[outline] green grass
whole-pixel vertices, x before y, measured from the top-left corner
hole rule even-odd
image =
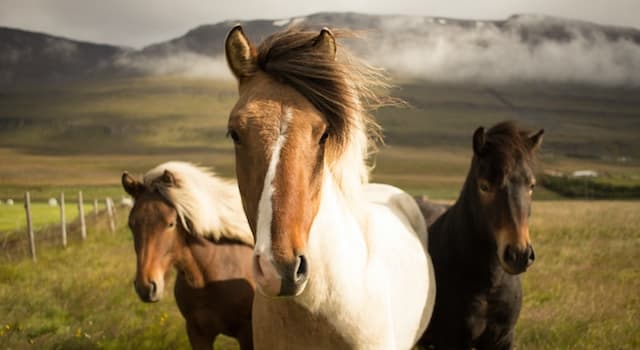
[[[637,228],[640,223],[640,202],[609,202],[603,201],[577,202],[541,202],[534,205],[532,219],[532,239],[536,249],[537,261],[523,277],[524,289],[524,306],[517,328],[517,343],[520,349],[639,349],[640,343],[640,234]]]
[[[640,224],[640,202],[626,202],[542,201],[534,204],[531,228],[537,255],[536,263],[523,275],[524,303],[517,329],[516,342],[518,349],[637,349],[640,345],[640,258],[640,232],[636,229]],[[39,261],[34,264],[28,259],[0,262],[0,348],[23,349],[189,349],[182,318],[170,293],[158,304],[145,304],[139,301],[131,285],[135,267],[135,255],[130,233],[122,226],[114,235],[102,230],[93,234],[84,242],[72,241],[67,249],[50,247],[39,250]],[[237,349],[235,341],[223,337],[216,343],[216,349]],[[124,212],[120,212],[120,223],[124,221]]]
[[[23,192],[31,191],[37,227],[58,222],[58,210],[41,204],[65,191],[69,219],[74,218],[76,192],[82,189],[86,203],[109,196],[117,201],[124,193],[119,185],[122,172],[126,170],[138,177],[153,166],[169,160],[184,160],[214,167],[220,176],[234,177],[234,158],[231,142],[225,137],[227,116],[237,97],[235,83],[167,77],[155,77],[26,89],[7,89],[0,94],[0,199],[12,198],[19,202],[13,207],[0,206],[0,230],[23,230]],[[414,195],[423,194],[438,200],[454,200],[464,182],[471,155],[471,135],[478,126],[488,127],[501,120],[514,119],[531,129],[546,128],[540,170],[571,171],[593,169],[604,175],[597,181],[632,186],[640,184],[640,102],[637,89],[593,88],[581,86],[453,86],[406,80],[394,93],[406,99],[413,107],[401,109],[383,108],[375,113],[384,130],[386,142],[377,157],[373,180],[397,185]],[[524,278],[525,302],[517,334],[518,349],[640,349],[639,246],[640,207],[637,202],[603,202],[559,201],[559,195],[539,186],[533,198],[549,200],[535,203],[532,228],[538,259]],[[159,304],[149,305],[139,302],[131,286],[135,262],[130,235],[122,228],[116,235],[92,232],[84,243],[72,239],[67,250],[47,245],[38,249],[39,261],[35,266],[29,259],[0,261],[0,348],[120,349],[180,349],[188,347],[182,320],[170,295]],[[218,348],[229,348],[229,339],[222,339]]]
[[[0,263],[0,348],[23,349],[189,349],[183,320],[170,293],[160,302],[155,304],[141,303],[134,291],[131,283],[135,269],[135,255],[131,238],[127,230],[122,227],[114,235],[102,229],[98,232],[90,235],[85,242],[72,241],[66,249],[52,248],[39,249],[38,262],[34,264],[29,259]],[[237,349],[234,341],[223,337],[217,343],[216,349]],[[166,289],[173,290],[171,282]],[[125,219],[121,212],[120,223]]]

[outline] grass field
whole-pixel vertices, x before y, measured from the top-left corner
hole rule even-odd
[[[532,236],[538,258],[530,270],[524,275],[524,304],[517,330],[517,349],[637,349],[640,345],[640,232],[636,229],[640,224],[640,202],[625,202],[537,201],[533,209]],[[135,256],[129,232],[123,227],[115,234],[103,232],[91,234],[86,242],[74,242],[66,249],[51,248],[41,251],[38,263],[34,264],[27,259],[9,263],[0,263],[0,348],[13,349],[188,349],[188,343],[181,318],[170,294],[158,304],[145,304],[139,301],[131,285],[135,267]],[[236,349],[235,343],[227,338],[221,338],[215,349]],[[121,211],[120,223],[125,219]]]
[[[119,183],[123,170],[138,176],[155,165],[168,160],[185,160],[213,167],[220,176],[234,177],[234,159],[231,141],[225,138],[227,115],[237,96],[234,83],[169,77],[152,77],[44,87],[0,90],[0,190],[0,201],[12,198],[18,202],[14,207],[0,206],[0,229],[22,233],[24,220],[22,200],[25,191],[32,193],[37,228],[59,222],[58,210],[42,204],[65,191],[68,219],[75,217],[77,191],[82,190],[87,206],[95,198],[111,197],[117,201],[124,194]],[[375,112],[387,138],[376,158],[373,180],[398,186],[415,195],[426,194],[432,199],[451,200],[457,196],[469,166],[472,132],[479,126],[487,127],[501,120],[512,119],[532,129],[546,129],[539,170],[571,171],[590,169],[602,174],[598,181],[629,185],[640,185],[640,91],[636,88],[623,89],[576,86],[457,86],[405,80],[393,93],[409,102],[410,108],[384,108]],[[517,330],[518,349],[640,349],[640,202],[568,201],[539,185],[535,193],[532,235],[538,257],[532,269],[524,275],[525,303]],[[115,234],[91,231],[86,242],[72,241],[67,249],[48,247],[38,250],[39,260],[36,266],[28,258],[0,262],[0,348],[10,349],[121,349],[181,349],[189,347],[181,318],[170,296],[155,306],[139,302],[130,284],[135,266],[130,234],[123,227]],[[217,349],[231,349],[233,342],[223,338]]]

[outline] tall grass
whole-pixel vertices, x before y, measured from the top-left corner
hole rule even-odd
[[[517,343],[521,349],[640,349],[640,229],[640,202],[594,202],[541,202],[534,205],[532,219],[532,238],[537,257],[535,264],[523,275],[524,291],[524,306],[517,328]]]

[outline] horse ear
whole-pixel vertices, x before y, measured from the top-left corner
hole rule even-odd
[[[529,137],[529,140],[530,150],[534,151],[538,149],[541,145],[543,140],[544,129],[540,129],[539,131]]]
[[[240,25],[235,25],[231,30],[227,36],[225,43],[225,52],[228,65],[235,77],[239,80],[249,77],[254,74],[257,69],[256,52],[249,40],[245,35]]]
[[[177,182],[174,175],[171,171],[165,169],[160,179],[163,183],[169,187],[177,187]]]
[[[125,171],[122,175],[121,181],[124,189],[128,194],[135,198],[141,194],[144,190],[143,184],[137,181]]]
[[[335,60],[337,48],[334,34],[326,27],[321,30],[321,31],[317,38],[315,39],[314,46],[315,49],[330,57],[331,60]]]
[[[478,127],[480,128],[477,128],[473,135],[473,146],[474,154],[477,156],[482,156],[484,152],[484,148],[486,141],[486,136],[485,131],[483,127]]]

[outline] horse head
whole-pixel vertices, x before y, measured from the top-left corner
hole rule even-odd
[[[128,225],[133,235],[134,245],[137,257],[137,269],[134,284],[135,290],[142,301],[149,302],[158,302],[163,295],[166,277],[169,273],[171,267],[180,257],[180,248],[186,244],[186,232],[179,219],[176,209],[158,192],[138,181],[125,172],[122,176],[122,185],[126,192],[133,197],[135,201],[128,219]],[[170,186],[175,186],[176,184],[173,174],[166,170],[163,175],[155,181],[161,181]]]
[[[531,213],[531,200],[536,181],[534,174],[534,154],[542,142],[543,129],[532,135],[516,128],[514,124],[506,122],[497,125],[487,131],[481,127],[476,130],[473,136],[473,149],[474,153],[470,175],[472,196],[477,199],[477,205],[486,227],[486,231],[491,233],[495,241],[498,261],[505,271],[511,274],[517,274],[523,272],[533,263],[535,256],[529,233],[529,217]]]

